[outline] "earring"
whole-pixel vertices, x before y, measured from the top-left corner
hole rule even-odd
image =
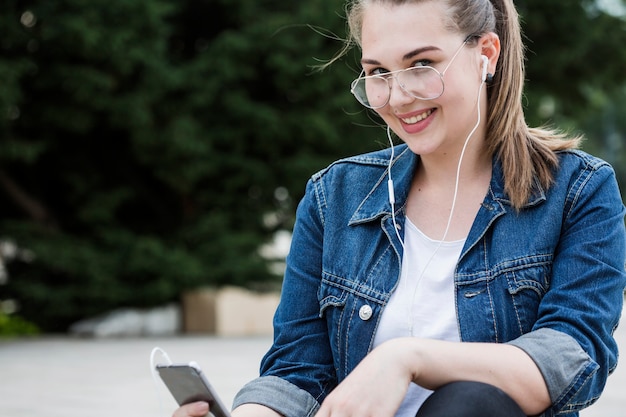
[[[493,74],[489,73],[488,73],[486,77],[486,82],[489,84],[493,82],[494,76]]]

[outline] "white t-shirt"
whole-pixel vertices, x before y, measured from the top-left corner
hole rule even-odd
[[[465,241],[437,241],[425,236],[407,217],[404,238],[404,252],[400,282],[382,313],[381,320],[374,339],[374,347],[390,339],[409,336],[452,341],[460,341],[456,315],[454,287],[454,271]],[[422,403],[433,392],[411,383],[406,397],[395,417],[414,417]]]

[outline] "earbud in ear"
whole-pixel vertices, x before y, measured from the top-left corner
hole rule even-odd
[[[481,55],[482,63],[482,74],[481,81],[483,81],[483,82],[487,80],[487,73],[489,61],[486,55]]]

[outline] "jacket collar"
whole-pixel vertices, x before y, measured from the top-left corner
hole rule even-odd
[[[388,179],[388,174],[389,170],[385,169],[381,176],[371,190],[358,207],[349,221],[349,226],[374,220],[385,215],[391,215],[391,205],[389,200]],[[408,194],[415,169],[419,160],[419,156],[410,151],[407,146],[404,144],[395,147],[395,155],[391,168],[391,176],[393,180],[393,185],[395,197],[395,209],[404,207]],[[388,150],[390,155],[392,151]]]
[[[504,192],[504,177],[502,167],[500,160],[494,157],[492,164],[492,177],[488,196],[493,200],[505,205],[512,206],[508,195]],[[531,192],[527,201],[522,207],[522,209],[532,207],[542,203],[546,200],[546,194],[544,189],[539,182],[536,177]]]
[[[395,209],[404,208],[407,198],[414,172],[419,161],[419,156],[410,151],[406,143],[395,147],[396,156],[393,161],[391,169],[395,198]],[[391,214],[391,205],[389,201],[388,180],[388,169],[385,169],[382,175],[351,217],[348,225],[353,225],[372,221],[380,217]],[[500,206],[506,212],[505,206],[511,206],[510,200],[504,189],[504,182],[501,162],[494,156],[492,168],[492,177],[487,198]],[[546,199],[545,191],[536,180],[535,184],[527,202],[522,208],[531,207],[540,204]]]

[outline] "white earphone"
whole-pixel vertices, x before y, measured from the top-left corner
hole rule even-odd
[[[483,55],[481,55],[483,65],[482,66],[482,75],[481,79],[483,82],[486,81],[487,77],[487,73],[489,61],[487,56]]]

